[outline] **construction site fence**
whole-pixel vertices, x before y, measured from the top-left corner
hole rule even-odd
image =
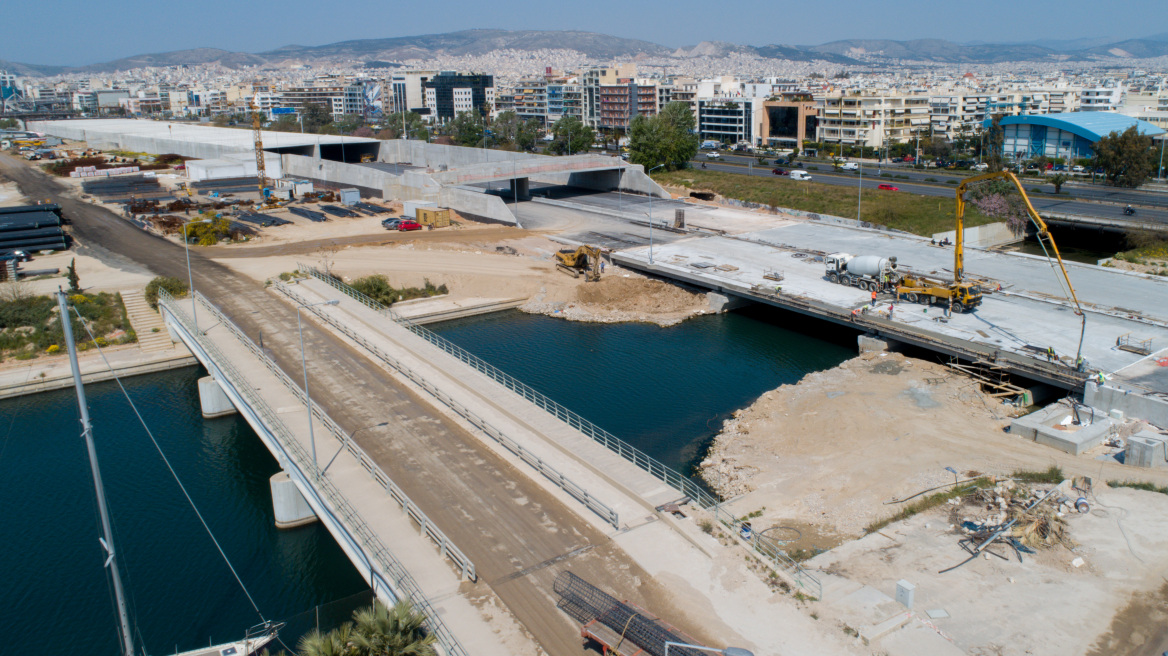
[[[495,381],[662,481],[713,514],[718,521],[728,527],[735,537],[745,541],[758,553],[766,557],[773,567],[789,574],[797,584],[805,588],[817,598],[822,598],[822,583],[812,573],[771,543],[753,538],[741,538],[741,521],[722,508],[719,500],[691,479],[662,463],[515,378],[428,329],[402,316],[390,308],[351,287],[332,275],[322,272],[310,265],[298,263],[298,271],[322,281],[413,332],[440,349]]]
[[[373,355],[417,385],[534,468],[571,496],[582,503],[614,528],[619,529],[619,515],[614,509],[604,503],[539,457],[417,373],[394,358],[318,306],[308,306],[307,301],[284,283],[276,283],[276,289],[295,301],[302,304],[321,320],[351,339]]]
[[[327,477],[321,476],[310,456],[276,413],[256,391],[245,375],[236,368],[211,337],[197,329],[195,322],[165,289],[159,291],[159,304],[187,333],[212,360],[211,364],[244,399],[302,472],[308,472],[315,488],[332,507],[333,512],[360,541],[363,553],[372,555],[381,570],[392,579],[396,592],[408,598],[417,609],[425,615],[427,627],[435,636],[447,656],[468,656],[465,650],[428,601],[409,571],[397,560],[342,493]],[[247,348],[292,392],[299,391],[289,377],[240,329],[199,293],[195,292],[197,302]],[[442,536],[446,555],[474,580],[473,564]],[[378,482],[398,490],[398,502],[410,500],[382,473]],[[351,443],[342,431],[337,438],[347,445]],[[319,417],[324,414],[314,407],[314,415]],[[370,572],[375,573],[372,563],[367,563]]]

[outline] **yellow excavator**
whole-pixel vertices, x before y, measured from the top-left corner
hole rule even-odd
[[[1056,261],[1058,265],[1060,285],[1065,284],[1064,292],[1074,306],[1073,310],[1081,319],[1082,323],[1076,363],[1081,363],[1082,347],[1086,317],[1070,279],[1056,244],[1046,224],[1034,208],[1021,183],[1013,173],[1008,171],[998,171],[971,177],[966,179],[958,185],[956,192],[956,225],[954,279],[954,285],[963,284],[964,268],[963,222],[965,207],[964,196],[971,184],[992,179],[1001,179],[1010,181],[1018,190],[1025,204],[1028,216],[1037,229],[1037,238],[1053,268]]]
[[[559,251],[554,254],[556,263],[558,269],[577,278],[583,273],[587,282],[599,281],[600,277],[601,258],[603,251],[597,247],[586,245],[582,245],[574,250],[568,249]]]

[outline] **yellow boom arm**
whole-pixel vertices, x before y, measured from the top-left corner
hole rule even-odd
[[[961,282],[964,274],[963,259],[963,223],[965,207],[964,195],[972,183],[993,179],[1004,179],[1013,183],[1017,188],[1025,204],[1029,217],[1038,229],[1038,240],[1053,253],[1075,307],[1075,313],[1082,316],[1083,311],[1060,254],[1048,227],[1032,205],[1021,183],[1013,173],[1008,171],[998,171],[975,176],[965,179],[956,189],[956,232],[954,276],[956,282]]]

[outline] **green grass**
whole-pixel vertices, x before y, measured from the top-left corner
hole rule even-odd
[[[424,282],[424,287],[409,287],[395,288],[390,285],[387,277],[383,274],[376,274],[354,280],[349,285],[354,289],[385,305],[390,305],[399,301],[436,296],[448,293],[447,285],[434,286],[427,278]]]
[[[1051,465],[1046,471],[1016,471],[1009,477],[1017,481],[1032,483],[1049,484],[1057,484],[1062,482],[1066,478],[1061,468],[1056,465]]]
[[[1159,493],[1168,495],[1168,486],[1157,486],[1153,483],[1141,482],[1108,481],[1108,486],[1114,488],[1123,487]]]
[[[54,297],[25,295],[0,302],[0,358],[29,359],[42,352],[56,353],[64,350],[64,339],[57,312],[57,301]],[[103,292],[96,294],[77,294],[69,296],[69,302],[89,324],[101,345],[134,342],[136,338],[128,319],[120,295]],[[72,319],[73,329],[79,350],[90,348],[91,343],[85,330],[74,314]],[[109,335],[122,330],[122,335],[114,339]]]
[[[951,499],[960,497],[976,489],[993,486],[993,483],[987,478],[979,478],[974,481],[956,486],[948,490],[925,497],[918,501],[906,505],[897,513],[884,519],[873,522],[865,528],[865,532],[870,534],[878,531],[895,522],[901,521],[946,503]]]
[[[851,218],[857,215],[857,190],[827,184],[794,181],[784,178],[763,178],[716,171],[686,169],[654,175],[654,179],[665,184],[700,190],[709,190],[726,197],[778,207]],[[955,221],[955,201],[903,192],[876,190],[865,190],[863,196],[863,220],[895,229],[926,236],[953,229]],[[972,207],[967,207],[965,222],[970,227],[995,222]]]

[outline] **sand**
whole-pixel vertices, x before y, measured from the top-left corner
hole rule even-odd
[[[981,473],[1008,474],[1018,470],[1036,471],[1058,464],[1065,472],[1092,476],[1104,480],[1168,481],[1168,471],[1133,468],[1094,460],[1091,455],[1076,457],[1004,432],[1011,408],[981,392],[974,381],[939,364],[894,353],[871,354],[852,359],[833,369],[807,375],[797,385],[786,385],[764,394],[753,405],[726,421],[702,466],[702,476],[727,499],[737,516],[765,509],[753,525],[760,529],[775,525],[793,525],[818,536],[801,546],[827,548],[861,534],[869,523],[894,514],[899,507],[889,502],[955,479],[945,468],[953,467],[963,478]]]

